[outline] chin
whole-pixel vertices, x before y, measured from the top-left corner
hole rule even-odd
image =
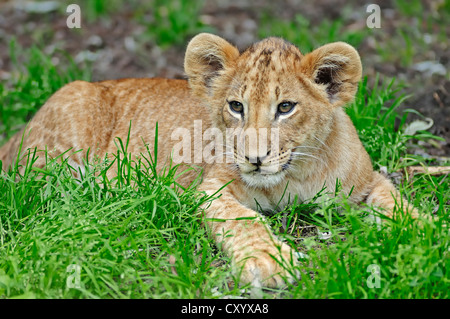
[[[242,173],[241,172],[241,176],[243,180],[248,186],[256,188],[269,188],[274,187],[280,184],[285,178],[286,174],[284,170],[282,171],[270,174],[262,174],[258,172]]]

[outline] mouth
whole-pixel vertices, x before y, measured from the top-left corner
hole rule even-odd
[[[245,181],[247,185],[259,188],[270,188],[275,186],[281,183],[285,178],[291,165],[292,159],[292,153],[289,157],[284,159],[283,162],[272,160],[265,163],[258,162],[257,164],[246,161],[235,161],[240,175],[243,181]]]
[[[286,161],[288,162],[282,164],[262,165],[257,166],[252,164],[243,165],[239,165],[240,175],[243,181],[249,186],[260,188],[270,188],[275,186],[281,183],[284,179],[287,173],[287,169],[288,169],[291,161]]]
[[[283,172],[284,171],[288,170],[291,164],[292,158],[292,154],[285,163],[282,164],[278,163],[273,163],[270,165],[260,165],[250,164],[252,167],[245,171],[245,173],[249,173],[265,175],[271,175]]]
[[[245,173],[241,172],[241,177],[244,182],[249,186],[260,188],[270,188],[275,186],[281,183],[284,179],[286,175],[286,170],[280,170],[276,172],[269,173],[265,172],[257,172],[257,170]]]

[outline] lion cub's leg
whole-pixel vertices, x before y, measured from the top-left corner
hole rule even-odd
[[[374,171],[374,175],[371,188],[366,200],[366,203],[370,205],[375,205],[380,207],[384,209],[384,213],[387,217],[391,218],[395,218],[394,213],[396,205],[404,214],[409,214],[413,218],[418,218],[418,212],[407,200],[402,197],[398,191],[390,181],[379,173],[375,172]]]
[[[239,190],[239,181],[237,184],[231,183],[221,191],[220,197],[212,201],[209,207],[205,209],[206,224],[212,233],[218,246],[231,257],[234,270],[240,277],[241,283],[251,283],[255,286],[263,285],[270,287],[279,287],[285,285],[285,279],[290,280],[292,276],[287,269],[295,263],[296,252],[286,244],[277,239],[263,221],[261,216],[255,211],[242,205],[237,199],[236,194]],[[226,183],[221,179],[211,178],[204,181],[200,189],[211,195]]]

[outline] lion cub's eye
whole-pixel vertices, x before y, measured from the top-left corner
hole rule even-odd
[[[285,101],[286,102],[282,102],[278,105],[278,109],[277,110],[279,114],[285,114],[291,112],[294,108],[297,103],[293,102]]]
[[[230,109],[234,112],[239,113],[243,113],[243,104],[237,101],[230,101],[229,104]]]

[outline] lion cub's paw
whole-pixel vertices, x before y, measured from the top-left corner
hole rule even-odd
[[[292,282],[301,275],[295,267],[297,264],[297,253],[287,245],[283,243],[281,246],[269,246],[252,253],[247,253],[245,257],[237,261],[236,264],[240,273],[240,280],[241,284],[245,284],[249,283],[253,286],[263,286],[273,288],[286,286],[286,281]]]

